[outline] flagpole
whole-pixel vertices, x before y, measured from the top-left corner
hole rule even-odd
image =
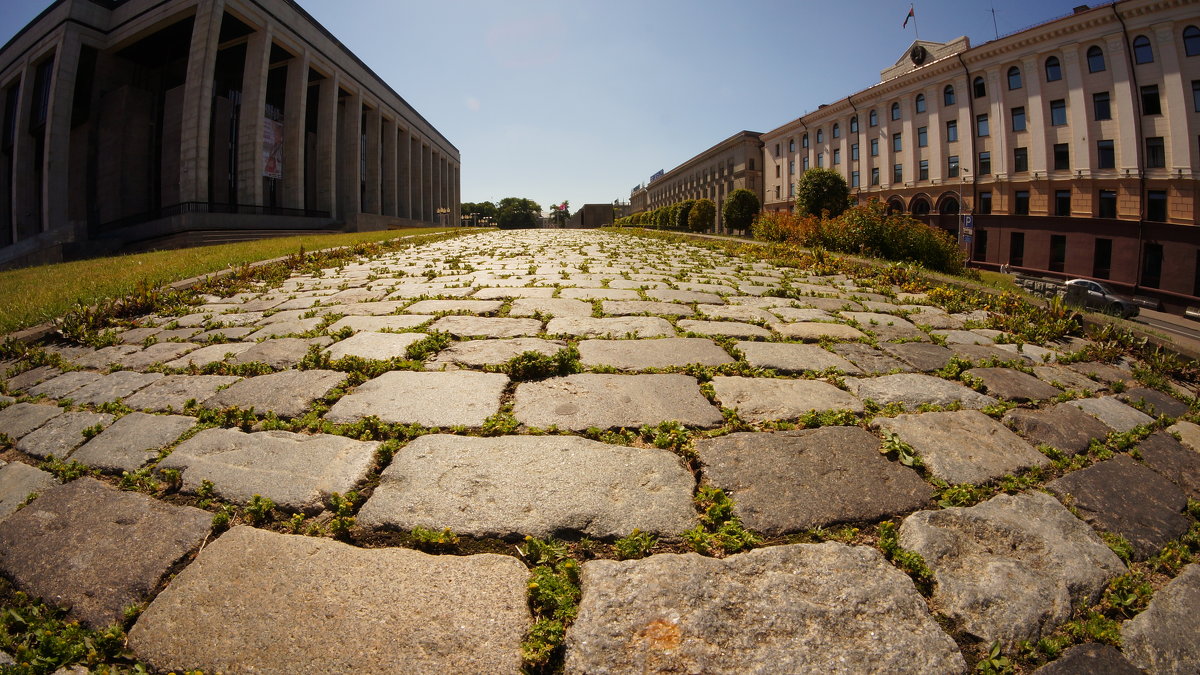
[[[919,27],[918,22],[916,18],[914,5],[910,3],[910,9],[913,13],[914,33],[917,41],[919,41]]]

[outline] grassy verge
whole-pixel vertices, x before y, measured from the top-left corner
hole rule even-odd
[[[31,326],[63,315],[78,303],[91,304],[103,299],[130,295],[140,286],[154,287],[236,266],[306,251],[392,239],[398,237],[444,231],[452,228],[408,228],[400,230],[286,237],[186,249],[160,251],[32,267],[0,272],[0,334]]]

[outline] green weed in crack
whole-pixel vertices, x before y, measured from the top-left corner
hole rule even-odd
[[[697,552],[705,555],[720,556],[752,548],[761,544],[761,539],[743,527],[738,517],[733,514],[733,502],[725,494],[723,490],[707,485],[701,485],[693,499],[699,512],[700,523],[682,534],[683,539]]]
[[[555,663],[561,661],[565,632],[577,615],[581,592],[579,582],[580,564],[568,555],[567,546],[561,542],[539,539],[527,536],[517,550],[522,559],[532,567],[527,589],[529,605],[535,621],[522,643],[522,656],[528,672],[553,672]]]
[[[886,558],[911,577],[920,592],[927,597],[931,594],[934,582],[934,576],[921,555],[900,546],[898,529],[892,521],[884,521],[879,524],[879,547]]]

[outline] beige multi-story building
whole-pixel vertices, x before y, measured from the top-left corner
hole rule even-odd
[[[810,166],[841,172],[859,199],[875,198],[953,232],[973,221],[974,231],[964,230],[973,258],[984,265],[1009,265],[1015,270],[1102,279],[1176,307],[1195,304],[1200,292],[1200,231],[1196,227],[1200,204],[1196,194],[1200,128],[1200,4],[1192,0],[1125,0],[1092,8],[1080,7],[1073,14],[972,48],[965,36],[946,43],[918,41],[871,86],[763,134],[766,209],[793,209],[795,179]]]
[[[458,223],[460,157],[457,148],[293,0],[58,0],[0,49],[0,265],[47,261],[112,250],[195,244],[214,231],[244,235],[332,228],[363,230],[417,224]]]
[[[720,205],[728,194],[736,189],[744,188],[755,192],[761,203],[763,180],[760,132],[742,131],[708,149],[668,172],[656,174],[645,187],[635,188],[630,197],[633,213],[650,210],[689,199],[709,199],[717,204],[717,231],[724,231]]]

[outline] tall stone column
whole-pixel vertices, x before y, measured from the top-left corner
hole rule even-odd
[[[1163,82],[1160,93],[1164,100],[1164,108],[1169,127],[1167,156],[1170,162],[1167,168],[1177,176],[1190,174],[1192,170],[1190,147],[1193,136],[1188,131],[1188,121],[1191,101],[1186,99],[1186,90],[1180,62],[1179,42],[1176,37],[1177,25],[1170,23],[1153,25],[1154,47],[1157,58],[1162,62]]]
[[[73,100],[81,46],[80,34],[74,25],[67,24],[56,49],[54,70],[45,131],[44,182],[36,188],[42,191],[40,196],[45,207],[40,231],[63,228],[68,224],[68,197],[71,123]]]
[[[364,177],[365,187],[364,203],[363,212],[375,214],[381,214],[381,178],[380,174],[381,164],[381,140],[380,136],[382,119],[378,107],[364,110],[365,128],[365,173]]]
[[[266,90],[271,47],[271,30],[269,24],[252,34],[248,39],[242,86],[242,97],[240,107],[238,153],[238,204],[260,205],[264,204],[263,185],[263,172],[265,165],[263,154],[263,142]]]
[[[381,133],[382,159],[381,175],[382,187],[382,201],[381,206],[383,215],[395,217],[397,213],[396,198],[397,191],[396,176],[396,144],[397,132],[394,120],[385,118],[382,122]]]
[[[398,128],[397,133],[397,208],[397,216],[401,218],[411,218],[411,196],[410,192],[411,184],[410,170],[411,162],[410,135],[406,130]]]
[[[328,212],[336,217],[338,188],[337,184],[338,128],[338,102],[339,82],[336,70],[330,75],[321,80],[318,86],[317,142],[315,162],[316,166],[316,209]]]
[[[453,218],[452,225],[458,227],[461,223],[461,187],[460,183],[461,177],[461,169],[456,163],[452,172],[452,182],[453,192],[451,201],[452,217]]]
[[[435,223],[440,224],[442,216],[436,212],[444,206],[442,196],[442,189],[443,178],[441,169],[442,159],[440,153],[431,149],[432,175],[433,212],[432,217]]]
[[[305,204],[305,147],[308,93],[309,56],[306,52],[291,59],[287,66],[284,113],[283,194],[283,206],[287,208],[302,209]]]
[[[1041,170],[1044,176],[1047,165],[1046,138],[1045,109],[1046,105],[1041,92],[1044,60],[1040,62],[1037,57],[1027,57],[1021,61],[1025,78],[1024,84],[1027,90],[1026,103],[1026,116],[1029,142],[1028,155],[1028,172]]]
[[[423,146],[418,136],[410,135],[410,196],[411,200],[410,217],[413,221],[423,221],[425,204],[423,185],[423,179],[424,173],[423,169],[422,152]]]
[[[338,185],[338,206],[336,218],[345,223],[350,223],[361,210],[361,140],[362,98],[361,93],[356,92],[344,97],[341,111],[338,144],[338,156],[336,172],[339,178]]]
[[[182,202],[196,201],[205,202],[209,201],[210,134],[214,71],[225,4],[225,0],[211,0],[197,3],[186,73],[182,111],[182,129],[180,151],[180,198]]]
[[[37,186],[33,185],[33,162],[36,149],[33,137],[29,133],[33,92],[37,69],[31,60],[25,62],[20,80],[17,103],[13,152],[12,203],[13,242],[25,239],[37,232],[39,225],[36,221],[37,205]]]
[[[434,202],[433,158],[432,148],[427,145],[422,145],[422,183],[423,221],[429,223],[434,223],[434,210],[436,206]]]

